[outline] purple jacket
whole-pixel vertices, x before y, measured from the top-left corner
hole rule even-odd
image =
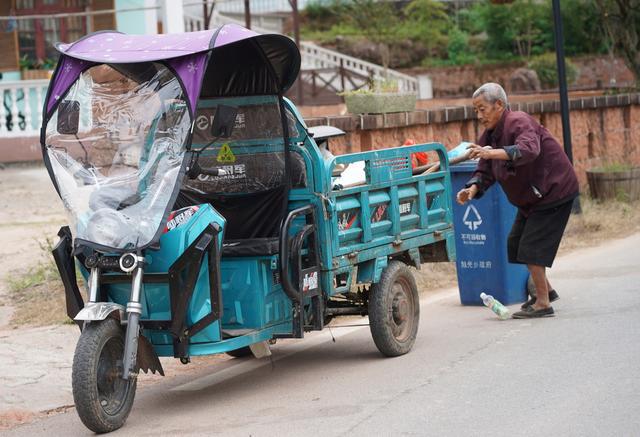
[[[479,160],[477,168],[472,177],[466,185],[468,187],[475,183],[479,189],[476,199],[480,197],[494,182],[498,181],[510,202],[516,206],[526,215],[537,209],[543,209],[569,201],[578,195],[579,189],[577,178],[573,167],[561,146],[549,132],[532,117],[526,113],[506,109],[494,130],[485,130],[478,141],[479,145],[505,149],[511,160]]]

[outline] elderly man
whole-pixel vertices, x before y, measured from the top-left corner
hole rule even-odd
[[[552,135],[532,117],[522,111],[509,111],[506,93],[500,85],[493,83],[485,83],[473,93],[473,105],[479,120],[485,129],[477,143],[470,146],[470,158],[479,158],[477,169],[463,189],[456,194],[458,203],[463,204],[472,199],[481,197],[494,182],[499,182],[510,202],[519,209],[508,239],[508,256],[510,262],[526,264],[536,287],[536,297],[532,298],[522,306],[522,310],[514,314],[513,318],[533,318],[554,316],[554,311],[549,302],[558,298],[546,276],[546,268],[552,265],[571,211],[573,201],[578,194],[578,182],[573,168],[562,148]]]

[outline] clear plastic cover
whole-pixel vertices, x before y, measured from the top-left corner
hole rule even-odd
[[[186,152],[185,143],[191,123],[187,102],[176,76],[160,63],[140,63],[142,64],[101,65],[85,70],[63,98],[46,126],[46,152],[63,202],[70,215],[73,235],[77,238],[110,248],[132,250],[152,243],[158,232],[176,187]]]

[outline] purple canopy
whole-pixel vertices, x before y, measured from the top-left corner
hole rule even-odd
[[[57,48],[62,53],[57,70],[52,79],[46,107],[48,116],[57,101],[69,88],[83,71],[94,65],[103,64],[136,63],[154,61],[164,61],[174,70],[184,86],[194,113],[204,78],[206,91],[201,94],[211,97],[227,95],[280,94],[287,90],[296,79],[300,66],[300,54],[294,42],[286,36],[274,34],[261,35],[235,24],[227,24],[216,29],[178,34],[140,35],[129,35],[113,31],[107,31],[91,34],[71,44],[58,44]]]

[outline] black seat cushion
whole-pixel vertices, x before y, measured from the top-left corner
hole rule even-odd
[[[269,256],[279,253],[279,239],[277,238],[262,238],[250,239],[230,240],[226,239],[223,243],[222,255],[231,257],[238,256]]]
[[[284,203],[286,190],[284,186],[273,189],[255,193],[222,195],[214,194],[198,193],[188,190],[181,190],[176,201],[174,209],[206,203],[210,203],[227,221],[225,228],[225,241],[234,240],[274,238],[279,236],[280,228],[283,219]]]

